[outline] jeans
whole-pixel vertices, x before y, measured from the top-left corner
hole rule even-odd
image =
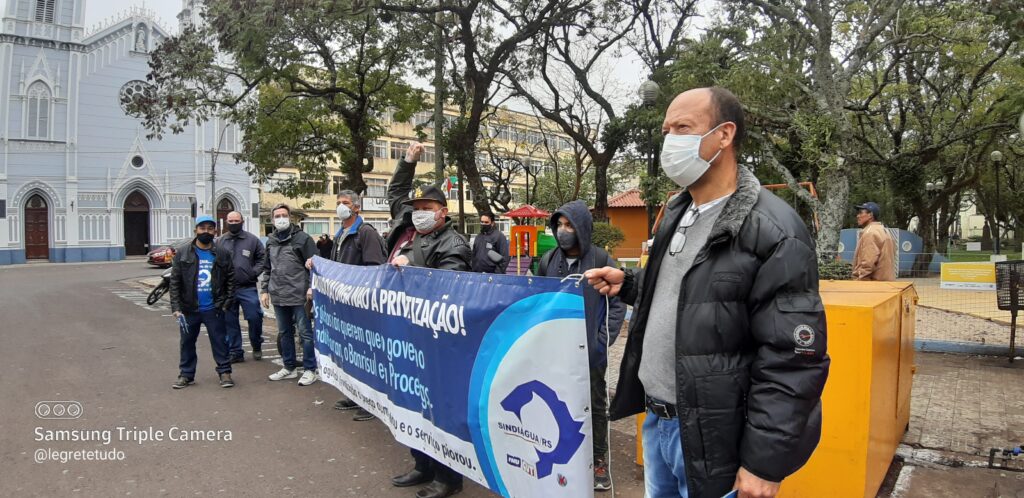
[[[607,462],[607,454],[609,449],[608,434],[608,424],[609,420],[606,375],[606,368],[597,369],[590,368],[590,379],[592,410],[593,444],[593,453],[595,461],[600,460]]]
[[[409,449],[415,461],[415,469],[421,472],[433,474],[434,480],[452,486],[458,486],[463,484],[463,476],[430,456],[416,449]]]
[[[250,343],[253,351],[260,351],[263,340],[262,335],[263,314],[259,301],[256,287],[241,287],[236,290],[234,302],[225,314],[225,322],[229,357],[243,357],[241,329],[239,318],[239,308],[241,308],[244,317],[248,323]]]
[[[180,330],[180,375],[189,379],[194,379],[197,365],[196,343],[200,332],[200,326],[205,325],[209,336],[217,373],[228,373],[232,371],[228,358],[228,350],[225,338],[224,313],[220,310],[215,309],[209,311],[184,313],[187,331]]]
[[[314,349],[314,343],[311,322],[303,305],[291,306],[281,306],[275,305],[274,308],[279,331],[279,337],[280,351],[285,368],[292,370],[296,368],[296,356],[294,335],[297,330],[302,343],[303,355],[303,368],[308,371],[316,371],[317,367]]]
[[[648,409],[642,428],[645,492],[645,498],[688,498],[683,451],[680,438],[678,419],[662,419]]]

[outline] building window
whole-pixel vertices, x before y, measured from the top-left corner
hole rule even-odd
[[[329,223],[327,220],[317,219],[309,219],[301,222],[303,231],[315,237],[325,233],[329,233]]]
[[[366,178],[367,188],[366,197],[386,197],[387,181],[383,179]]]
[[[332,192],[336,195],[343,190],[346,188],[343,186],[344,178],[343,176],[332,176]]]
[[[119,101],[123,111],[128,115],[134,117],[141,117],[141,114],[130,112],[131,105],[140,105],[146,103],[146,99],[153,99],[154,91],[152,85],[140,80],[132,80],[123,85],[119,93]]]
[[[141,169],[145,164],[144,158],[139,155],[137,155],[132,157],[131,161],[131,165],[135,168],[137,169]]]
[[[50,109],[50,101],[51,95],[48,87],[42,82],[37,81],[30,86],[27,93],[27,114],[28,118],[27,127],[27,136],[30,138],[37,138],[44,139],[49,137]]]
[[[424,152],[421,158],[421,162],[430,163],[435,163],[435,151],[434,147],[430,146],[424,146]]]
[[[388,142],[381,140],[372,140],[373,153],[373,157],[377,158],[384,159],[388,158]]]
[[[55,0],[37,0],[36,4],[35,21],[37,22],[54,23],[54,8]]]
[[[402,143],[398,142],[390,142],[390,158],[395,160],[404,158],[405,152],[406,147]]]

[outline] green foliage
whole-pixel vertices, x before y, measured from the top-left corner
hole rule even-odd
[[[593,225],[592,242],[595,246],[611,250],[619,246],[625,239],[624,233],[620,228],[605,222],[595,222]]]
[[[323,180],[329,166],[339,161],[345,174],[344,186],[361,192],[367,187],[361,176],[373,166],[365,167],[362,160],[369,156],[370,142],[384,131],[379,117],[386,111],[395,110],[396,119],[406,119],[423,105],[423,96],[404,81],[406,65],[417,58],[423,47],[406,34],[422,27],[418,16],[386,16],[362,4],[339,0],[296,2],[280,0],[241,0],[233,2],[210,2],[203,14],[205,22],[198,27],[190,27],[163,43],[152,54],[150,79],[154,93],[139,101],[134,109],[153,138],[167,132],[180,133],[189,122],[199,123],[218,117],[239,123],[243,132],[243,152],[240,158],[252,163],[251,174],[258,179],[272,175],[279,167],[297,167],[304,179]],[[305,181],[288,190],[291,196],[310,191]]]
[[[820,279],[825,280],[852,280],[852,265],[848,262],[837,259],[826,259],[819,262],[818,269]]]

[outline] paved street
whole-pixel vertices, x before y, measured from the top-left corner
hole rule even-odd
[[[7,363],[0,373],[0,397],[3,401],[0,437],[0,496],[205,496],[209,495],[413,497],[414,491],[392,488],[387,478],[408,469],[411,459],[380,422],[353,423],[348,416],[331,408],[339,393],[325,382],[302,388],[291,382],[270,383],[265,376],[279,368],[267,360],[234,365],[236,388],[220,389],[206,337],[198,341],[199,363],[195,385],[179,392],[169,388],[177,374],[179,332],[165,305],[145,307],[143,291],[124,283],[160,274],[137,261],[83,265],[26,265],[0,268],[0,314],[3,318],[3,340],[0,349]],[[616,431],[613,436],[616,473],[617,496],[641,497],[640,472],[631,462],[632,442]],[[38,449],[119,451],[122,461],[54,462],[33,463]],[[84,413],[76,420],[40,420],[34,412],[37,401],[70,400],[80,402]],[[112,430],[112,441],[37,441],[37,435],[72,429],[93,431]],[[165,431],[165,441],[120,442],[116,428]],[[172,428],[220,432],[220,441],[169,441]],[[467,481],[465,497],[493,496],[489,491]]]

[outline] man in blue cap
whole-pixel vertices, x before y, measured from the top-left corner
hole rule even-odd
[[[193,383],[197,364],[196,343],[202,325],[206,325],[221,387],[228,388],[234,386],[226,341],[225,311],[231,307],[235,290],[234,268],[230,252],[214,243],[216,231],[216,222],[212,216],[204,215],[196,218],[195,231],[196,236],[184,246],[177,248],[173,259],[169,293],[172,311],[179,324],[180,334],[180,374],[172,388],[181,389]]]
[[[867,202],[857,206],[857,223],[862,228],[854,254],[852,275],[856,280],[875,281],[892,281],[896,280],[895,245],[895,240],[880,221],[880,209],[877,203]]]

